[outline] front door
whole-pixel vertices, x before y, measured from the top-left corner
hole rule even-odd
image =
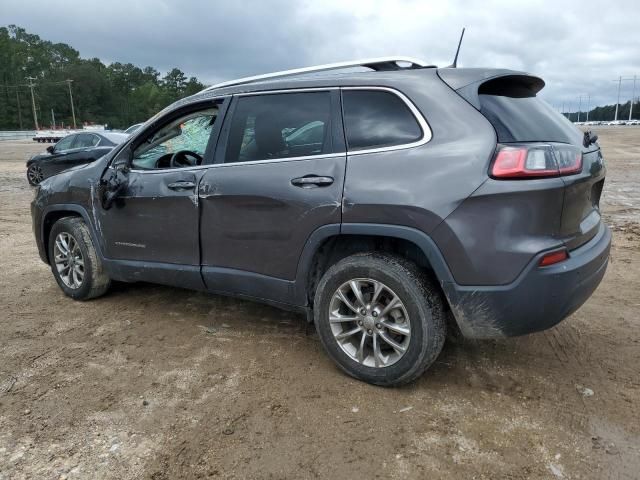
[[[306,242],[314,230],[328,224],[339,225],[341,220],[341,203],[346,160],[341,132],[342,128],[336,115],[339,110],[337,91],[312,91],[312,92],[245,95],[235,98],[221,135],[215,164],[208,168],[200,184],[202,273],[209,290],[252,296],[264,296],[274,300],[288,301],[288,283],[295,279],[298,262]]]
[[[100,223],[105,241],[105,256],[111,261],[115,261],[130,274],[143,262],[145,268],[140,270],[140,275],[150,275],[152,278],[132,278],[179,285],[192,288],[200,285],[199,210],[198,185],[204,173],[205,164],[211,162],[212,150],[211,144],[219,111],[219,105],[210,101],[206,105],[160,122],[161,126],[135,139],[136,144],[132,145],[133,155],[126,188],[119,196],[110,209],[101,211]],[[184,272],[196,283],[184,282]]]
[[[110,259],[168,263],[173,264],[199,265],[198,232],[198,200],[196,188],[203,171],[185,168],[154,171],[144,171],[134,170],[129,173],[128,186],[109,210],[103,212],[101,225],[104,231],[106,255]]]

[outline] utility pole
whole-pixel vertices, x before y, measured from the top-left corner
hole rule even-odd
[[[21,106],[19,94],[19,89],[17,85],[16,89],[16,93],[17,111],[18,115],[19,129],[23,131],[23,126],[21,112]]]
[[[582,111],[582,100],[583,96],[588,98],[587,104],[586,121],[587,123],[589,119],[589,110],[590,98],[590,94],[581,94],[579,97],[579,105],[577,117],[577,121],[580,122],[580,118]]]
[[[634,75],[633,80],[633,91],[631,99],[630,109],[629,116],[629,121],[633,120],[632,119],[633,104],[635,99],[635,95],[636,79],[636,75]]]
[[[577,122],[580,122],[581,104],[581,102],[582,96],[579,96],[579,107],[577,117]]]
[[[35,129],[36,131],[39,130],[37,116],[35,103],[34,92],[33,90],[35,85],[34,86],[33,80],[35,80],[35,77],[26,77],[26,79],[30,81],[28,85],[30,89],[31,93],[32,104],[33,114]]]
[[[618,109],[620,101],[620,92],[622,77],[620,76],[618,80],[618,90],[617,101],[615,110],[615,114],[614,121],[617,121],[618,111]]]
[[[566,119],[565,110],[565,104],[563,100],[562,107],[562,115],[565,116]]]
[[[51,112],[52,121],[53,129],[57,128],[56,127],[55,116],[53,108],[52,107]]]
[[[23,125],[21,111],[21,105],[19,92],[20,86],[21,85],[17,85],[16,77],[15,72],[12,75],[13,80],[15,85],[15,89],[17,106],[18,119],[19,127],[20,130],[23,130]]]
[[[70,98],[71,108],[73,123],[73,128],[76,129],[76,122],[74,106],[72,92],[71,84],[74,80],[68,79],[64,81],[66,81],[68,86],[69,94]]]
[[[618,82],[618,99],[617,101],[614,120],[617,120],[618,114],[618,109],[620,101],[620,90],[622,81],[629,81],[633,80],[634,83],[633,88],[633,93],[631,101],[630,110],[630,120],[631,118],[632,112],[635,93],[635,87],[636,83],[637,75],[632,76],[634,77],[627,77],[623,78],[621,75],[617,80],[613,80]]]

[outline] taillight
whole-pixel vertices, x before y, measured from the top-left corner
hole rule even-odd
[[[574,146],[556,146],[532,144],[534,145],[499,145],[491,169],[491,177],[502,179],[542,178],[568,175],[580,172],[582,168],[582,151]]]
[[[558,164],[560,175],[568,175],[578,173],[582,170],[582,151],[575,147],[569,146],[554,146],[553,148],[555,157]]]

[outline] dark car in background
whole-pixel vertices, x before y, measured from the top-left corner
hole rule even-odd
[[[96,160],[112,150],[117,145],[129,138],[128,134],[122,133],[100,132],[79,132],[64,137],[54,145],[47,147],[46,153],[33,156],[27,163],[27,178],[30,185],[37,186],[42,180],[74,166],[89,163]]]
[[[550,328],[579,308],[599,285],[607,267],[611,235],[601,218],[599,206],[606,170],[596,136],[582,132],[537,96],[544,80],[527,73],[496,69],[436,68],[415,60],[376,59],[362,62],[324,66],[226,82],[175,103],[148,122],[125,143],[92,164],[55,176],[42,184],[32,204],[33,227],[39,252],[66,296],[83,301],[106,293],[111,281],[150,282],[247,298],[302,312],[314,323],[327,354],[348,374],[376,385],[397,385],[416,379],[438,357],[450,327],[471,338],[517,336]],[[338,75],[317,73],[345,67],[364,66],[374,71]]]

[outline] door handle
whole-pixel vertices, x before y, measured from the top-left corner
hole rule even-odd
[[[195,183],[191,181],[180,180],[182,181],[178,181],[168,184],[167,186],[169,189],[178,191],[181,190],[185,190],[194,189],[195,187]]]
[[[333,177],[324,176],[309,175],[301,177],[295,178],[291,180],[291,184],[298,187],[305,188],[309,188],[325,186],[331,185],[334,181]]]

